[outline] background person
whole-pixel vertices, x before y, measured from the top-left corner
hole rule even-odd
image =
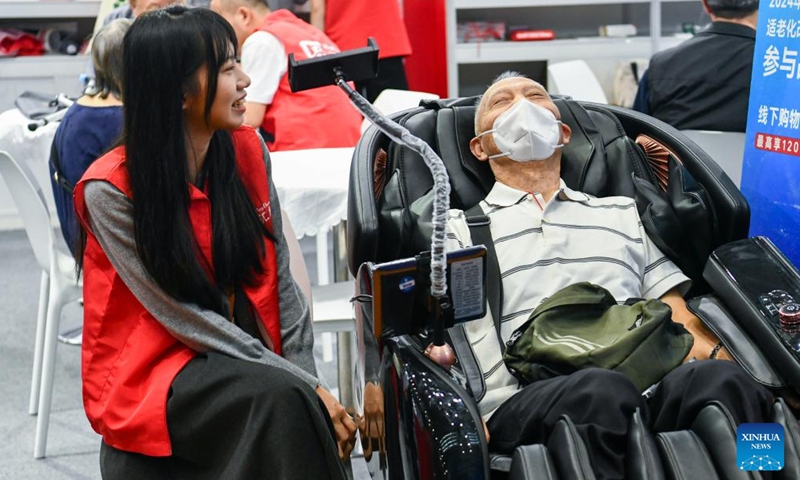
[[[680,130],[686,129],[745,132],[746,126],[758,13],[759,0],[703,0],[703,5],[713,22],[692,38],[673,48],[654,54],[640,82],[633,108],[665,122]]]
[[[134,19],[145,12],[157,10],[171,4],[183,4],[185,0],[128,0],[128,2],[114,9],[106,15],[100,28],[107,25],[111,22],[118,19]],[[91,56],[85,72],[82,76],[82,79],[87,88],[94,89],[95,72]],[[88,50],[90,53],[94,43],[93,38]],[[99,33],[97,23],[95,28]]]
[[[105,26],[95,35],[92,57],[96,75],[94,84],[68,110],[59,124],[55,134],[49,167],[56,208],[65,242],[74,256],[76,252],[78,226],[73,203],[72,188],[79,180],[91,163],[112,147],[120,137],[123,123],[122,98],[122,52],[123,38],[132,23],[129,19],[117,19]],[[59,164],[59,177],[66,180],[66,184],[54,180],[55,162]]]
[[[226,18],[234,28],[242,51],[242,69],[250,76],[252,83],[248,89],[247,110],[244,123],[263,130],[270,151],[344,147],[354,147],[360,137],[361,116],[351,105],[348,98],[338,87],[332,86],[292,93],[288,81],[288,55],[294,53],[296,61],[339,52],[339,48],[322,32],[298,18],[288,10],[271,11],[265,0],[211,0],[211,8]]]
[[[125,105],[124,144],[93,163],[75,189],[76,210],[87,235],[82,258],[84,281],[84,329],[82,370],[84,407],[92,427],[103,436],[100,457],[103,478],[284,479],[345,479],[339,455],[348,458],[356,426],[341,406],[318,382],[312,353],[313,339],[308,305],[290,274],[288,253],[266,148],[251,127],[243,127],[245,88],[250,81],[238,66],[235,34],[228,23],[210,10],[174,6],[138,17],[124,39],[124,100]]]
[[[412,50],[398,0],[311,0],[311,23],[324,32],[343,50],[347,50],[366,47],[368,37],[374,37],[380,49],[379,53],[378,74],[376,78],[355,82],[357,90],[372,103],[385,88],[407,90],[408,86],[403,59],[411,54]]]

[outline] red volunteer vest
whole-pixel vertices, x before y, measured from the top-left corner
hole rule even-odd
[[[379,47],[379,59],[410,56],[412,49],[401,13],[398,0],[326,0],[325,19],[325,33],[343,50],[366,47],[368,37],[374,37]]]
[[[281,80],[272,102],[267,108],[261,127],[275,138],[267,146],[272,151],[320,148],[354,147],[360,137],[361,115],[354,109],[345,93],[335,86],[325,87],[293,93],[289,85],[287,72]],[[283,45],[287,56],[294,53],[296,61],[340,52],[339,48],[322,32],[298,18],[287,10],[278,10],[268,14],[259,30],[265,31],[276,37]]]
[[[106,180],[131,198],[124,147],[118,147],[94,162],[75,188],[75,206],[79,219],[87,232],[87,244],[84,256],[84,315],[82,353],[83,398],[86,414],[94,430],[103,436],[105,442],[118,449],[154,456],[170,456],[171,448],[166,415],[167,394],[174,377],[197,353],[177,340],[142,306],[119,276],[90,230],[84,196],[85,181]],[[242,127],[232,132],[240,176],[263,223],[271,230],[272,224],[268,183],[261,145],[253,129],[249,127]],[[262,261],[263,272],[252,285],[243,289],[274,345],[276,353],[281,354],[276,254],[273,243],[266,240],[266,254]],[[189,216],[201,254],[212,268],[212,243],[211,206],[206,194],[189,184],[190,196]]]

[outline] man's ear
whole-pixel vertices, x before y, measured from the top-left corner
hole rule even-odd
[[[250,22],[252,22],[254,17],[252,11],[248,8],[242,5],[239,5],[236,10],[236,16],[241,20],[243,25],[250,27]]]
[[[479,137],[473,137],[470,142],[470,149],[472,153],[478,160],[483,161],[488,161],[488,155],[483,148]]]
[[[571,139],[571,129],[567,124],[563,123],[561,123],[562,139],[562,143],[565,145],[569,144],[569,143]]]

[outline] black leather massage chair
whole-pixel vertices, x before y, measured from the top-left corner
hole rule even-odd
[[[482,378],[459,324],[446,331],[459,359],[449,371],[430,361],[422,352],[431,340],[427,329],[374,326],[369,264],[415,256],[430,248],[431,175],[419,155],[396,144],[373,126],[365,132],[355,151],[351,169],[348,221],[348,259],[350,271],[357,277],[356,313],[359,357],[356,368],[356,411],[363,415],[364,403],[363,381],[373,381],[381,387],[384,405],[382,451],[373,453],[370,465],[376,478],[403,479],[594,479],[587,453],[569,418],[562,418],[546,445],[520,446],[512,456],[493,454],[485,439],[476,402],[482,396]],[[745,199],[720,167],[702,150],[676,130],[659,121],[626,109],[556,98],[563,121],[572,128],[572,140],[563,151],[562,176],[569,187],[597,196],[622,195],[635,198],[644,225],[654,242],[693,280],[690,306],[715,331],[754,378],[778,394],[773,422],[783,423],[786,433],[785,468],[777,478],[800,479],[800,427],[787,402],[800,388],[800,359],[765,322],[764,305],[747,298],[779,291],[800,299],[800,282],[796,273],[764,239],[747,239],[750,213]],[[756,479],[760,473],[740,470],[736,462],[736,426],[723,406],[712,403],[702,410],[689,430],[654,434],[636,413],[629,436],[627,471],[630,479]],[[486,195],[495,181],[487,163],[477,161],[470,152],[476,97],[425,102],[418,107],[391,116],[440,154],[450,175],[450,208],[469,209]],[[643,134],[658,141],[669,153],[667,162],[653,163],[634,139]],[[750,320],[734,319],[729,311],[745,312]],[[769,273],[758,272],[766,264],[775,264]],[[762,283],[747,283],[754,273]],[[743,265],[738,272],[731,264]]]

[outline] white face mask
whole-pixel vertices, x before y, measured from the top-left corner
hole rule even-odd
[[[489,156],[490,159],[505,156],[519,162],[540,161],[551,157],[557,148],[564,147],[559,143],[561,121],[557,120],[554,114],[549,110],[522,98],[514,105],[495,119],[492,129],[479,134],[478,137],[492,133],[496,145],[501,153]]]

